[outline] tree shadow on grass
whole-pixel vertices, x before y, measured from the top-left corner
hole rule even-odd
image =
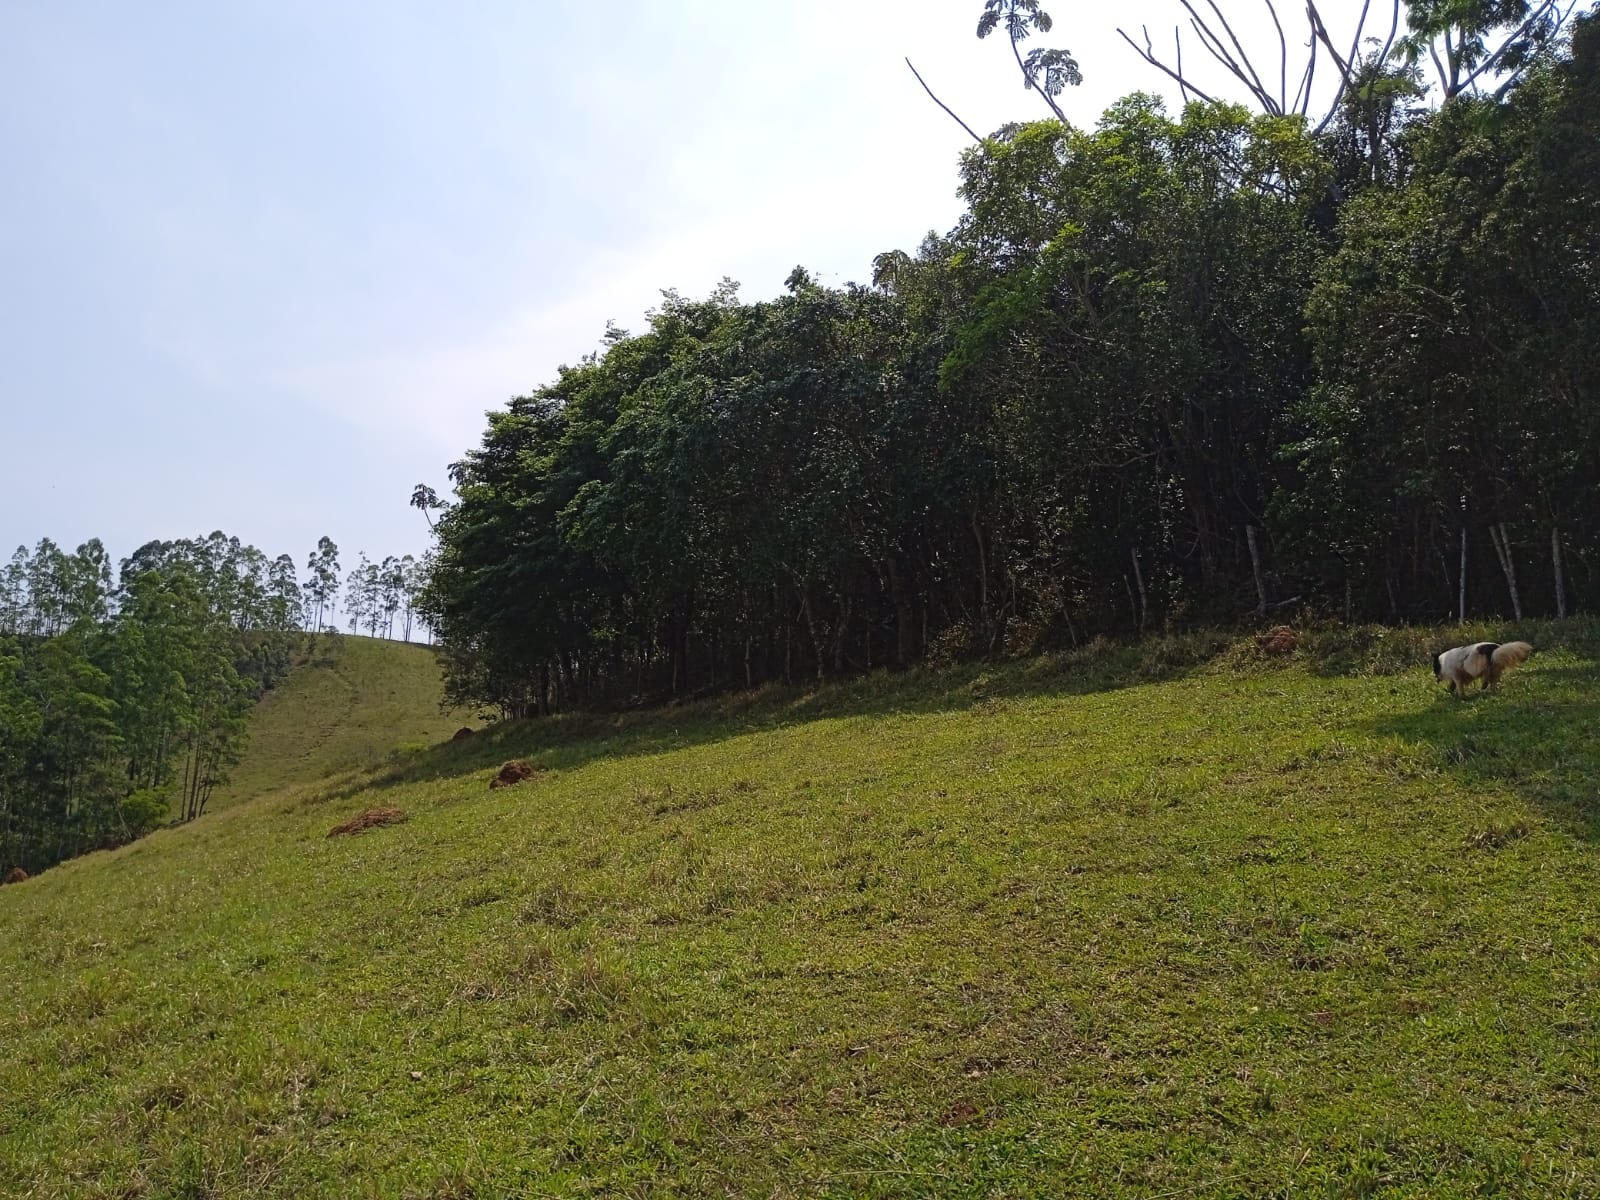
[[[545,770],[574,770],[594,760],[649,756],[823,720],[960,712],[995,702],[1033,697],[1086,695],[1175,680],[1201,671],[1227,655],[1253,654],[1231,634],[1202,632],[1127,644],[1098,642],[1077,650],[1019,660],[872,674],[809,688],[772,685],[754,692],[732,693],[621,713],[578,713],[494,724],[462,740],[442,743],[413,754],[400,754],[373,770],[335,780],[305,797],[308,804],[343,799],[372,789],[452,778],[497,768],[509,758],[526,758]]]
[[[1381,718],[1371,726],[1376,733],[1397,736],[1432,749],[1441,768],[1465,790],[1490,785],[1509,788],[1540,807],[1563,828],[1589,842],[1600,841],[1600,664],[1554,664],[1507,677],[1496,690],[1486,693],[1475,687],[1462,698],[1441,690],[1437,700],[1425,709]]]

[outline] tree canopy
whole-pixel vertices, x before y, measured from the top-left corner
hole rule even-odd
[[[604,347],[490,417],[483,442],[452,467],[455,501],[436,509],[437,555],[418,606],[443,637],[452,696],[515,715],[839,673],[1269,612],[1290,603],[1388,620],[1454,613],[1566,609],[1591,600],[1600,531],[1584,498],[1600,475],[1597,391],[1597,21],[1591,14],[1516,60],[1515,84],[1494,95],[1462,90],[1429,112],[1402,64],[1377,56],[1320,133],[1301,112],[1194,101],[1175,117],[1151,97],[1129,96],[1086,132],[1056,120],[1008,127],[967,151],[961,166],[966,212],[953,230],[875,259],[870,283],[825,288],[798,268],[780,297],[748,303],[727,283],[702,300],[667,292],[642,333],[610,332]],[[1050,26],[1036,5],[986,4],[979,33],[1004,30],[1014,42]],[[1533,12],[1442,13],[1441,19],[1502,30]]]

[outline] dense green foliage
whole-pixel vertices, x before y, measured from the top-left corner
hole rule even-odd
[[[4,572],[0,621],[0,866],[34,871],[89,849],[134,839],[171,815],[190,820],[202,813],[212,792],[237,756],[249,707],[289,667],[300,611],[299,581],[287,556],[270,562],[257,550],[217,533],[203,540],[148,543],[123,563],[114,588],[110,560],[97,540],[68,555],[46,538],[31,555],[20,549]]]
[[[283,789],[1,891],[0,1194],[81,1200],[541,1197],[1330,1198],[1588,1200],[1600,1175],[1600,873],[1593,793],[1600,762],[1600,625],[1586,619],[1515,627],[1307,630],[1295,661],[1262,662],[1250,641],[1193,635],[936,672],[920,670],[634,713],[521,722],[403,756],[375,741],[368,773]],[[1446,639],[1515,636],[1546,649],[1487,698],[1449,698],[1423,664]],[[348,638],[344,669],[365,699],[382,701],[394,685],[367,670],[425,650]],[[370,807],[398,807],[409,820],[352,838],[327,833]],[[299,722],[325,722],[332,673],[314,668]],[[512,789],[485,786],[506,757],[528,757],[543,773]]]
[[[1599,474],[1600,306],[1600,20],[1576,22],[1570,47],[1522,65],[1503,97],[1462,92],[1432,113],[1419,104],[1419,72],[1375,58],[1357,65],[1334,122],[1317,138],[1301,119],[1197,102],[1175,120],[1147,97],[1122,101],[1089,133],[1054,121],[1006,128],[967,153],[962,166],[967,213],[949,234],[876,259],[871,285],[823,288],[798,268],[781,298],[744,304],[730,283],[702,301],[668,293],[642,334],[611,329],[605,348],[491,417],[483,443],[452,468],[458,499],[437,517],[438,557],[420,607],[446,644],[450,695],[512,714],[842,673],[920,659],[1044,646],[1304,604],[1356,618],[1433,619],[1452,613],[1562,612],[1594,602],[1600,528],[1585,497]]]
[[[198,818],[242,751],[247,712],[285,674],[301,643],[300,622],[321,623],[337,587],[337,548],[325,537],[310,562],[311,581],[303,588],[290,556],[268,559],[260,550],[217,532],[200,539],[147,543],[121,563],[115,585],[110,557],[97,539],[68,554],[47,538],[30,553],[22,547],[0,571],[0,872],[17,866],[30,873],[87,850],[129,841],[168,819]],[[403,633],[411,633],[409,597],[417,584],[408,558],[384,560],[385,575],[369,600],[363,586],[352,589],[362,620],[375,605],[373,627],[391,630],[395,613],[404,613]]]

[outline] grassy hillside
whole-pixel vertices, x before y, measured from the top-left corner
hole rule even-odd
[[[1425,634],[1326,634],[1286,666],[1204,638],[623,717],[532,723],[390,761],[357,778],[262,795],[199,822],[0,890],[0,1193],[33,1196],[1127,1196],[1593,1196],[1600,1173],[1600,864],[1596,843],[1600,628],[1532,628],[1546,650],[1490,697],[1447,700],[1427,672]],[[332,826],[376,805],[403,810],[405,823],[330,839]],[[515,753],[545,768],[533,781],[491,792],[492,771]]]
[[[319,640],[309,661],[296,668],[278,688],[266,695],[253,716],[251,738],[244,758],[208,806],[215,811],[262,794],[375,764],[400,747],[432,744],[449,736],[463,723],[464,714],[441,714],[442,683],[434,652],[429,647],[339,634],[337,638]]]

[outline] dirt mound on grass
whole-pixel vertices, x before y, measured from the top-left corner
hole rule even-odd
[[[461,727],[452,735],[451,742],[459,742],[468,739],[475,735],[475,730],[469,727]]]
[[[19,867],[13,867],[0,879],[0,883],[7,884],[19,883],[27,880],[29,877],[26,871]]]
[[[356,834],[377,827],[401,823],[407,820],[407,815],[397,808],[375,808],[367,810],[330,830],[328,837]]]
[[[1266,631],[1256,637],[1256,644],[1259,651],[1268,656],[1281,657],[1291,655],[1298,647],[1298,636],[1292,627],[1285,625],[1280,625]]]
[[[512,760],[505,763],[489,785],[491,789],[516,785],[537,775],[539,770],[524,760]]]

